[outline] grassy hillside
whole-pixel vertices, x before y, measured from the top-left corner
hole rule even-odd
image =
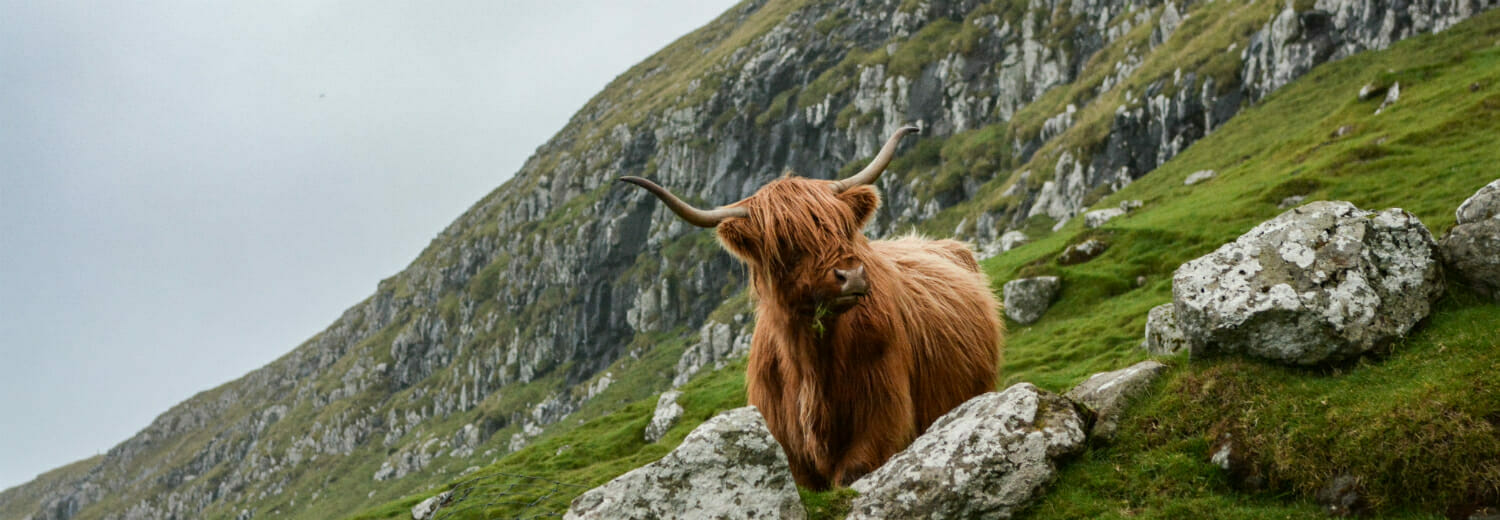
[[[1453,224],[1453,209],[1480,186],[1500,176],[1500,12],[1492,11],[1438,35],[1414,38],[1383,52],[1367,53],[1319,68],[1241,115],[1148,176],[1098,203],[1099,208],[1138,198],[1145,206],[1094,231],[1074,221],[1052,235],[985,262],[995,288],[1015,277],[1054,273],[1065,280],[1061,299],[1040,322],[1027,327],[1012,325],[1002,385],[1026,381],[1061,392],[1094,372],[1115,369],[1147,357],[1138,347],[1148,308],[1169,301],[1172,270],[1283,211],[1277,205],[1285,196],[1348,200],[1365,209],[1401,207],[1417,215],[1439,236]],[[1172,369],[1128,418],[1114,444],[1097,446],[1068,464],[1048,495],[1027,513],[1036,518],[1120,517],[1323,518],[1312,497],[1332,476],[1353,475],[1368,506],[1384,515],[1417,519],[1462,512],[1466,506],[1500,501],[1500,360],[1500,305],[1482,301],[1452,280],[1432,318],[1386,355],[1327,370],[1289,368],[1236,359],[1170,360]],[[448,485],[462,490],[487,485],[458,504],[454,519],[560,512],[577,493],[663,455],[705,418],[743,404],[743,363],[699,377],[683,388],[684,420],[659,443],[647,444],[640,438],[656,399],[644,397],[615,412],[539,439],[524,449]],[[1208,462],[1210,446],[1226,432],[1240,441],[1248,473],[1232,478]],[[1089,263],[1064,267],[1054,261],[1064,248],[1090,237],[1109,241],[1110,250]],[[1355,94],[1367,83],[1383,86],[1401,83],[1401,101],[1375,116],[1380,100],[1360,101]],[[398,518],[433,489],[350,516],[358,519]],[[803,494],[816,516],[836,516],[846,493]],[[1213,168],[1219,176],[1200,185],[1183,186],[1188,173]]]

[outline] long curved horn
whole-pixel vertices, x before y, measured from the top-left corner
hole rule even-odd
[[[739,207],[723,207],[712,210],[702,210],[694,207],[684,202],[664,188],[646,179],[633,176],[624,176],[616,180],[636,185],[649,191],[662,201],[670,209],[685,221],[698,227],[709,228],[715,227],[725,219],[736,217],[748,217],[748,211]]]
[[[856,186],[867,184],[873,184],[891,161],[896,148],[902,138],[909,133],[920,132],[920,128],[913,126],[906,126],[899,129],[890,137],[881,150],[868,166],[853,176],[834,182],[831,187],[836,194]]]

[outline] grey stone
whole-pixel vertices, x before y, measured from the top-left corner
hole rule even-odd
[[[1122,216],[1126,214],[1126,210],[1121,208],[1106,208],[1085,213],[1085,226],[1090,229],[1099,228],[1112,219]]]
[[[1451,272],[1457,275],[1478,292],[1500,302],[1500,218],[1492,218],[1483,221],[1455,226],[1442,240],[1440,244],[1445,263]]]
[[[1464,201],[1456,210],[1457,224],[1470,224],[1492,219],[1500,219],[1500,178],[1478,189],[1475,194]]]
[[[706,368],[711,369],[721,368],[731,361],[744,356],[748,352],[753,326],[748,319],[748,314],[742,313],[734,316],[734,323],[726,323],[710,320],[705,322],[699,330],[699,341],[684,350],[676,366],[676,372],[672,384],[674,388],[685,384],[695,375]]]
[[[861,494],[853,502],[849,519],[912,518],[1008,518],[1026,506],[1056,477],[1056,459],[1083,450],[1085,438],[1084,421],[1070,401],[1024,382],[1001,391],[977,396],[937,420],[922,436],[875,471],[850,486]]]
[[[1306,199],[1306,195],[1292,195],[1294,196],[1289,196],[1281,200],[1278,204],[1278,209],[1285,209],[1299,205]]]
[[[1147,352],[1153,355],[1174,355],[1188,350],[1188,343],[1178,324],[1174,304],[1168,303],[1154,307],[1149,311],[1145,328],[1143,341],[1141,345]]]
[[[1208,255],[1181,265],[1174,274],[1173,295],[1178,321],[1194,356],[1215,352],[1240,353],[1290,364],[1309,365],[1346,359],[1380,348],[1403,336],[1430,311],[1430,306],[1443,292],[1435,242],[1418,218],[1395,207],[1377,213],[1361,210],[1346,201],[1319,201],[1297,208],[1265,222]]]
[[[653,443],[659,441],[666,432],[677,423],[684,411],[683,407],[675,401],[683,394],[679,391],[673,390],[665,392],[660,396],[652,418],[645,429],[644,438],[647,442]]]
[[[1190,186],[1214,178],[1216,175],[1216,171],[1212,170],[1202,170],[1191,173],[1185,180],[1184,185]]]
[[[1096,415],[1094,424],[1089,436],[1107,440],[1113,439],[1118,428],[1119,422],[1128,406],[1144,394],[1154,380],[1166,370],[1166,365],[1156,361],[1147,361],[1140,362],[1123,369],[1095,374],[1065,394],[1066,398],[1093,411]]]
[[[452,496],[453,492],[450,490],[429,498],[419,503],[411,509],[412,520],[430,520],[439,509],[448,504]]]
[[[1380,114],[1398,101],[1400,97],[1400,83],[1394,83],[1386,92],[1386,96],[1379,107],[1375,111],[1376,116]]]
[[[1018,279],[1007,282],[1003,287],[1004,309],[1006,316],[1023,325],[1033,323],[1041,317],[1054,301],[1060,289],[1060,279],[1054,275],[1038,277]]]
[[[681,445],[658,461],[631,471],[574,499],[565,519],[663,518],[711,518],[720,519],[779,518],[800,519],[806,516],[784,452],[767,428],[761,414],[753,407],[743,407],[722,413],[699,426],[685,438]]]
[[[1057,261],[1063,265],[1072,265],[1086,262],[1096,257],[1104,252],[1108,247],[1108,243],[1098,239],[1091,239],[1067,248]]]

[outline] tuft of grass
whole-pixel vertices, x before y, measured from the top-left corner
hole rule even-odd
[[[822,491],[813,491],[799,487],[799,495],[807,511],[809,520],[833,520],[845,518],[851,510],[853,500],[858,497],[858,492],[847,488],[839,488]]]

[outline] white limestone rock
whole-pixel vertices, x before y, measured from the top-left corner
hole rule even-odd
[[[1475,194],[1464,201],[1456,210],[1457,225],[1470,224],[1492,219],[1500,219],[1500,178],[1477,190]]]
[[[1202,171],[1197,171],[1191,174],[1185,179],[1184,184],[1190,186],[1213,178],[1217,175],[1215,170],[1200,170]]]
[[[1088,212],[1084,214],[1085,222],[1085,226],[1090,229],[1099,228],[1112,219],[1122,216],[1126,214],[1126,210],[1119,208],[1107,208]]]
[[[853,503],[849,519],[916,518],[1006,518],[1023,509],[1056,477],[1056,459],[1083,450],[1085,438],[1084,421],[1070,401],[1024,382],[1002,391],[977,396],[937,420],[922,436],[875,471],[850,486],[861,494]]]
[[[452,496],[453,491],[446,491],[435,496],[429,498],[419,503],[411,509],[412,520],[430,520],[441,507],[447,505]]]
[[[1025,244],[1030,241],[1029,237],[1019,230],[1014,230],[1005,232],[1000,238],[1001,252],[1005,252]]]
[[[675,401],[683,394],[679,391],[673,390],[662,393],[660,397],[652,419],[645,429],[644,438],[649,444],[659,441],[666,432],[677,423],[684,411],[683,407]]]
[[[704,423],[690,433],[678,447],[658,461],[631,471],[574,499],[565,519],[670,518],[758,519],[771,518],[802,519],[806,516],[784,452],[767,428],[761,414],[753,407],[743,407],[725,412]]]
[[[1396,208],[1375,212],[1361,210],[1346,201],[1317,201],[1292,210],[1267,221],[1210,254],[1181,265],[1174,274],[1173,293],[1178,322],[1194,356],[1215,352],[1240,353],[1290,364],[1311,365],[1351,358],[1384,346],[1400,338],[1429,313],[1431,305],[1443,292],[1436,245],[1429,231],[1415,216]]]

